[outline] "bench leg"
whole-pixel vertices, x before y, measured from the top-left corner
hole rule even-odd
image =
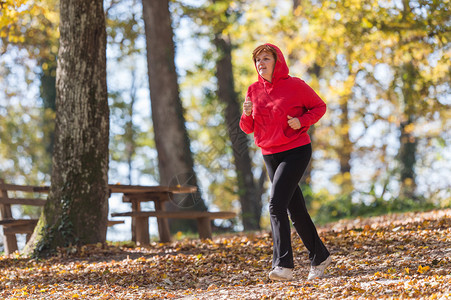
[[[137,244],[138,241],[137,240],[136,230],[137,230],[136,218],[134,217],[132,217],[131,227],[132,237],[132,241]],[[133,212],[138,211],[140,211],[140,203],[137,201],[132,201],[132,210]]]
[[[150,244],[149,230],[149,226],[148,217],[136,217],[135,220],[136,240],[137,245],[142,246],[146,246]]]
[[[160,240],[161,243],[170,242],[171,240],[171,236],[169,228],[168,220],[165,218],[157,218],[158,228]]]
[[[171,237],[168,220],[167,218],[159,218],[157,217],[158,230],[159,234],[160,242],[165,243],[165,242],[169,242],[171,241]],[[155,210],[158,211],[166,211],[162,202],[155,202]]]
[[[14,233],[12,234],[8,234],[4,232],[3,232],[4,248],[5,255],[6,254],[11,254],[18,250],[16,235]],[[7,204],[0,204],[0,220],[3,219],[7,219],[12,218],[11,205]],[[0,198],[8,198],[7,190],[3,189],[0,189]],[[0,179],[0,187],[2,187],[4,183],[4,179]],[[4,231],[4,227],[3,226],[3,231]]]
[[[11,254],[18,250],[16,235],[14,234],[4,234],[4,251],[6,255]]]
[[[210,220],[208,217],[202,217],[204,218],[199,218],[197,219],[198,229],[200,239],[211,239],[212,237],[211,221]]]

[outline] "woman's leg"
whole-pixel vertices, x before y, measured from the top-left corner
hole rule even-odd
[[[311,145],[307,145],[277,154],[263,156],[266,164],[269,176],[272,182],[272,187],[270,201],[270,217],[273,236],[273,267],[278,266],[289,268],[294,267],[291,243],[291,230],[287,211],[291,201],[298,186],[298,184],[308,164],[311,154]]]
[[[316,228],[307,210],[302,192],[299,187],[297,187],[289,204],[288,209],[293,224],[304,245],[305,245],[308,251],[310,261],[313,266],[317,266],[327,258],[330,254],[318,235]]]
[[[285,205],[276,199],[274,197],[274,176],[280,163],[275,155],[265,155],[264,159],[266,167],[270,180],[273,184],[271,191],[270,202],[270,221],[272,233],[273,245],[273,257],[272,266],[274,267],[279,266],[287,268],[294,268],[291,244],[291,238],[289,234],[290,230],[289,220],[286,212],[283,208]],[[281,205],[282,209],[278,209],[276,208]],[[276,212],[281,211],[283,212]]]

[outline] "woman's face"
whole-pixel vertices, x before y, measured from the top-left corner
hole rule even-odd
[[[274,69],[275,65],[275,60],[272,54],[272,53],[265,51],[262,52],[256,56],[255,60],[257,69],[259,74],[265,79],[270,82],[271,82]]]

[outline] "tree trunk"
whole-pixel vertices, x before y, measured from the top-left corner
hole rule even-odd
[[[300,182],[300,186],[306,188],[311,189],[311,176],[313,168],[313,157],[312,157],[308,165]],[[309,135],[311,140],[312,148],[314,145],[314,140],[315,134],[314,136],[315,130],[315,125],[313,125],[309,128],[308,133]],[[306,201],[310,201],[311,196],[304,195],[304,197]]]
[[[41,85],[40,88],[40,95],[43,102],[42,119],[42,126],[44,133],[44,137],[43,141],[45,145],[45,149],[48,156],[44,161],[46,163],[41,167],[41,171],[46,174],[51,174],[52,170],[51,159],[54,147],[55,135],[55,123],[54,114],[56,110],[56,72],[57,66],[56,57],[46,58],[41,62],[41,68],[42,72],[40,78]]]
[[[105,242],[106,236],[109,191],[108,186],[108,156],[109,116],[106,79],[106,35],[103,2],[94,0],[81,0],[75,1],[61,0],[60,5],[61,22],[60,27],[60,46],[58,58],[57,77],[55,142],[53,156],[53,164],[50,193],[46,205],[30,242],[27,246],[28,250],[35,250],[34,255],[43,256],[53,252],[58,247]]]
[[[133,170],[133,160],[136,150],[136,136],[134,128],[133,117],[133,111],[137,96],[136,79],[136,70],[134,67],[131,72],[131,84],[130,93],[129,98],[130,96],[130,102],[127,106],[127,120],[125,126],[125,136],[126,146],[125,153],[127,162],[128,170],[128,180],[129,184],[133,184],[133,180],[132,176]]]
[[[313,161],[313,157],[309,163],[300,182],[300,186],[304,188],[302,189],[307,189],[311,190],[311,177]],[[318,81],[319,79],[322,68],[318,64],[314,63],[313,67],[308,69],[308,73],[314,78]],[[296,15],[296,11],[301,4],[301,0],[293,0],[292,13],[294,17]],[[314,142],[315,124],[310,127],[308,133],[311,139],[312,147],[313,147]],[[294,52],[291,52],[288,54],[288,58],[291,63],[295,62],[298,58],[298,53]],[[305,193],[304,196],[305,199],[308,204],[312,200],[310,196],[311,193]]]
[[[406,129],[412,126],[413,122],[409,120],[405,122],[402,122],[400,126],[400,147],[398,157],[400,164],[400,198],[409,199],[416,199],[415,193],[416,187],[415,171],[414,169],[416,162],[416,154],[417,142],[415,138],[410,131]]]
[[[239,122],[241,115],[241,109],[234,88],[234,84],[232,64],[231,42],[218,34],[215,38],[214,42],[220,55],[217,64],[218,95],[220,100],[226,105],[224,113],[228,131],[229,137],[232,143],[233,152],[237,176],[238,186],[238,194],[240,199],[242,214],[242,222],[245,231],[256,230],[260,230],[260,222],[262,206],[261,197],[261,193],[256,185],[253,174],[248,144],[249,140],[245,133],[239,127]]]
[[[340,125],[339,129],[340,131],[341,145],[341,149],[339,149],[340,177],[341,175],[340,182],[341,192],[342,196],[348,197],[352,193],[353,189],[351,174],[351,167],[350,163],[351,159],[351,154],[353,149],[353,145],[350,139],[349,132],[350,125],[349,121],[348,110],[348,97],[345,99],[341,99],[342,103],[340,105],[341,114],[340,119]],[[349,95],[349,99],[352,95]]]
[[[411,61],[402,65],[400,77],[402,84],[401,88],[402,92],[402,96],[403,118],[400,125],[400,148],[398,154],[398,160],[400,164],[400,198],[420,200],[415,196],[416,184],[415,168],[416,162],[417,141],[413,134],[413,128],[415,121],[415,116],[418,112],[415,108],[415,102],[421,100],[422,98],[416,91],[415,87],[416,83],[415,82],[419,76],[417,69]],[[411,15],[412,13],[409,0],[403,0],[402,18],[404,22],[408,22],[409,15]]]
[[[403,111],[403,119],[400,125],[400,147],[398,155],[398,160],[400,164],[400,197],[419,200],[415,197],[416,183],[415,169],[416,161],[417,141],[413,134],[413,129],[415,117],[414,117],[416,109],[414,101],[421,99],[415,95],[415,88],[414,90],[415,80],[418,75],[414,65],[411,63],[404,64],[401,75],[403,86],[402,85]]]
[[[193,168],[193,160],[188,135],[186,130],[182,104],[180,98],[174,59],[175,55],[172,26],[168,0],[143,0],[143,15],[145,26],[150,94],[151,100],[152,118],[155,136],[155,140],[158,156],[160,184],[165,185],[189,185],[198,186],[196,175]],[[175,196],[165,207],[169,210],[207,210],[199,191],[196,195]],[[186,220],[171,220],[171,231],[197,231],[196,221]]]

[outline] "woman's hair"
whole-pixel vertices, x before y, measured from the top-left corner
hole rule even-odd
[[[277,53],[276,49],[266,44],[262,45],[261,45],[254,49],[253,53],[252,54],[254,62],[255,64],[256,58],[257,56],[266,51],[272,54],[276,62],[277,60]]]

